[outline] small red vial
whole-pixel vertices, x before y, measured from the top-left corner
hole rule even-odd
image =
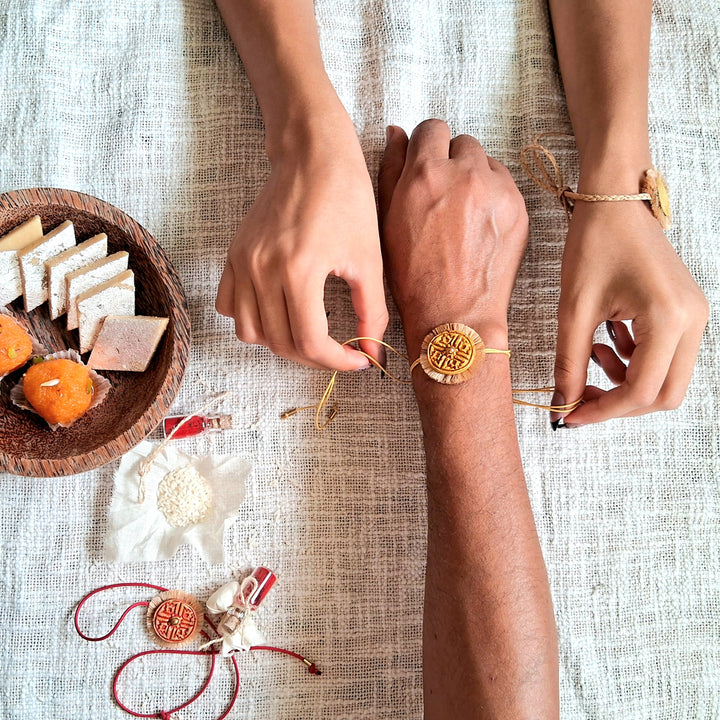
[[[250,577],[254,578],[258,583],[257,587],[251,594],[247,601],[252,610],[256,610],[260,604],[269,592],[275,583],[277,578],[273,572],[265,567],[259,566],[251,573]],[[245,605],[245,597],[237,597],[236,604],[241,605]]]
[[[212,431],[232,429],[233,425],[232,416],[222,415],[224,416],[213,417],[193,416],[182,425],[173,436],[173,439],[178,438],[178,439],[197,436],[206,432]],[[164,435],[166,439],[170,434],[185,418],[184,416],[171,416],[164,419],[163,424]]]

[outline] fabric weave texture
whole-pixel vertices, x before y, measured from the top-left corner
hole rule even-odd
[[[226,564],[207,566],[192,548],[183,547],[172,560],[155,563],[106,563],[101,554],[116,462],[94,472],[53,480],[0,475],[0,715],[4,718],[123,718],[109,692],[116,667],[131,653],[152,647],[138,610],[111,640],[93,645],[77,638],[71,623],[75,605],[86,592],[111,581],[149,582],[194,593],[201,599],[257,564],[271,567],[280,579],[258,612],[257,623],[270,643],[298,651],[317,663],[324,675],[310,677],[301,664],[276,655],[242,655],[240,696],[232,717],[254,720],[416,720],[422,717],[421,648],[425,542],[424,462],[418,417],[411,391],[369,371],[341,376],[336,392],[341,413],[324,433],[314,430],[311,412],[280,421],[282,411],[318,400],[327,374],[302,368],[235,340],[232,323],[216,314],[213,302],[228,243],[268,175],[262,120],[250,85],[212,0],[0,0],[0,190],[53,186],[86,192],[118,206],[143,224],[169,253],[187,291],[193,328],[191,361],[174,414],[195,410],[210,393],[230,391],[217,412],[235,415],[235,430],[176,443],[187,454],[231,453],[254,463],[239,519],[225,536]],[[552,434],[546,413],[522,407],[516,413],[527,482],[549,574],[559,628],[562,720],[720,719],[720,451],[718,439],[720,236],[720,9],[714,0],[654,2],[650,88],[650,128],[654,160],[669,182],[675,220],[668,237],[710,299],[712,314],[688,397],[680,410]],[[426,117],[446,118],[454,134],[470,133],[509,168],[526,197],[532,234],[509,312],[514,386],[535,387],[552,383],[560,267],[566,225],[561,206],[526,179],[519,166],[519,148],[542,130],[570,131],[545,2],[538,0],[316,0],[316,10],[328,72],[356,126],[372,175],[376,176],[387,123],[410,129]],[[193,660],[141,662],[127,672],[120,690],[125,703],[145,713],[176,705],[198,688],[207,663]],[[130,590],[91,604],[83,615],[85,632],[103,634],[128,603],[153,594]],[[355,334],[351,304],[344,283],[332,280],[326,286],[331,332],[340,341]],[[213,719],[225,708],[233,679],[221,662],[209,693],[177,718]],[[572,146],[557,152],[574,184],[578,166]],[[385,340],[402,348],[401,326],[394,310]],[[606,386],[593,364],[589,377]]]

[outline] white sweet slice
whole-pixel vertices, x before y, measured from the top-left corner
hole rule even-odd
[[[121,251],[107,257],[91,263],[67,275],[66,280],[68,302],[67,311],[67,330],[78,328],[77,297],[91,288],[100,284],[127,269],[129,253]]]
[[[107,253],[107,237],[103,232],[52,258],[45,263],[48,276],[48,290],[50,314],[52,320],[67,312],[68,306],[66,275],[94,261],[105,257]]]
[[[123,316],[111,315],[105,318],[88,362],[88,367],[101,370],[144,372],[147,368],[168,325],[168,318],[145,316]]]
[[[20,266],[25,304],[25,310],[29,312],[39,306],[48,299],[48,286],[45,262],[56,255],[75,245],[75,236],[73,224],[69,221],[65,221],[46,235],[18,251],[18,258]]]
[[[135,309],[134,273],[128,270],[79,295],[77,299],[77,305],[79,321],[80,349],[81,354],[92,349],[99,333],[104,319],[109,315],[134,315]]]
[[[22,294],[22,282],[18,257],[18,251],[42,238],[43,232],[40,217],[34,216],[0,238],[0,306],[6,305],[14,300]]]

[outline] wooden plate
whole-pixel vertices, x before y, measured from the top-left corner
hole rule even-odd
[[[16,407],[9,400],[10,389],[23,374],[24,368],[0,380],[0,470],[26,476],[47,477],[62,476],[91,470],[118,458],[148,435],[167,413],[179,391],[189,355],[190,325],[186,300],[180,280],[167,255],[147,231],[122,211],[94,197],[77,192],[50,188],[38,188],[0,194],[0,236],[35,215],[40,215],[44,233],[68,219],[73,222],[78,243],[102,231],[108,236],[108,255],[124,249],[129,252],[129,268],[135,272],[136,314],[169,317],[169,324],[150,366],[144,373],[101,371],[112,383],[112,389],[103,403],[89,412],[69,428],[61,428],[53,432],[39,416]],[[77,331],[65,331],[65,315],[55,321],[50,321],[47,303],[26,314],[20,297],[7,308],[40,344],[53,351],[70,348],[78,350]]]

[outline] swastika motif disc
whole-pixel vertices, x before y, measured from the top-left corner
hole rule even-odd
[[[197,637],[202,629],[203,621],[203,613],[202,606],[198,600],[190,594],[175,590],[169,590],[161,593],[150,601],[148,607],[147,624],[153,638],[158,645],[165,647],[176,647],[190,642]]]
[[[458,323],[448,323],[433,329],[424,339],[421,346],[420,363],[426,373],[434,380],[441,383],[452,384],[464,382],[471,377],[475,369],[484,359],[485,347],[480,337],[471,327]]]

